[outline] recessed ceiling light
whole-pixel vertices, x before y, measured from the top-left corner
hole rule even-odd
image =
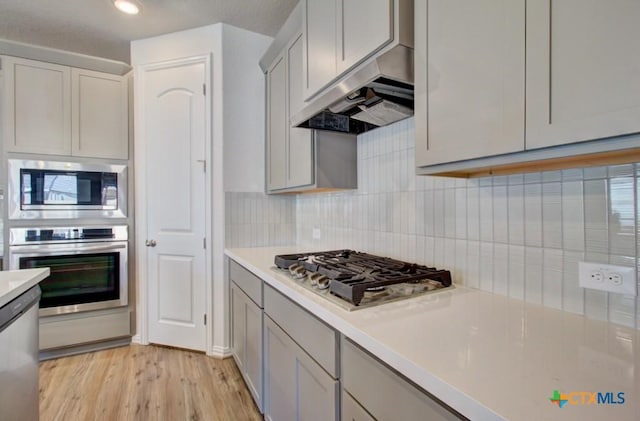
[[[140,7],[138,3],[132,0],[114,0],[113,3],[116,8],[121,11],[128,14],[134,15],[139,13]]]

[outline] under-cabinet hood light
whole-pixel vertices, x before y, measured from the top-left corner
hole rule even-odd
[[[140,13],[140,6],[137,2],[130,0],[114,0],[113,3],[116,8],[121,11],[128,14],[134,15]]]

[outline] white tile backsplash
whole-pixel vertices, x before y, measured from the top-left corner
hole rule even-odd
[[[296,236],[296,201],[294,196],[269,196],[259,193],[225,192],[225,247],[252,247],[286,245],[295,244]]]
[[[294,202],[295,210],[289,219],[272,221],[265,215],[264,223],[295,236],[298,244],[322,247],[350,247],[444,268],[451,270],[457,283],[595,318],[640,328],[640,299],[584,289],[578,286],[577,262],[583,259],[632,265],[637,263],[639,219],[637,188],[640,166],[636,164],[533,173],[465,180],[414,175],[413,118],[358,136],[358,191],[303,195],[283,200],[254,197],[257,220],[260,207],[272,200],[285,208]],[[312,228],[320,228],[321,240],[312,240]],[[244,224],[232,214],[230,218],[234,226]]]

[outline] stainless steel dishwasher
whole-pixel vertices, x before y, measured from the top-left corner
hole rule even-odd
[[[38,340],[38,304],[41,293],[39,286],[35,286],[0,308],[0,419],[4,421],[37,421],[39,417],[39,382],[38,355],[39,351]]]

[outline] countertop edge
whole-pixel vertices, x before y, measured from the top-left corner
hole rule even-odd
[[[22,277],[30,273],[31,278],[25,279],[19,278],[17,281],[23,280],[21,283],[0,297],[0,307],[1,307],[10,302],[46,278],[50,275],[50,268],[39,268],[37,269],[27,269],[11,271],[2,271],[3,276],[11,276],[13,275]]]
[[[288,287],[270,273],[255,265],[230,249],[225,249],[225,255],[239,263],[257,276],[332,327],[356,343],[364,348],[417,385],[469,419],[498,420],[505,420],[492,409],[483,405],[470,396],[458,390],[420,366],[414,364],[394,351],[390,345],[377,341],[347,321],[334,314],[299,292]]]

